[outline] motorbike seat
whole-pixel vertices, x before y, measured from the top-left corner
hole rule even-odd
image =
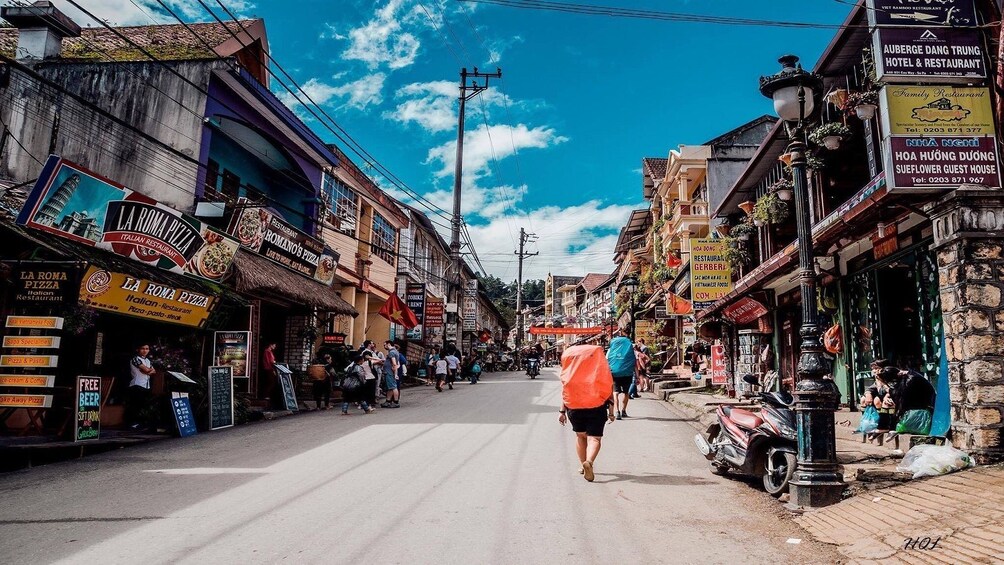
[[[729,408],[724,411],[726,416],[728,417],[739,426],[748,429],[753,429],[761,425],[763,421],[759,416],[747,410],[736,408]]]

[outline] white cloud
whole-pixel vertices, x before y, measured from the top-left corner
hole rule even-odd
[[[432,133],[455,130],[457,126],[457,113],[459,90],[459,83],[450,81],[433,81],[424,83],[411,83],[400,88],[395,94],[396,99],[401,100],[394,110],[383,113],[385,118],[405,124],[416,124],[425,130]],[[482,108],[491,115],[490,109],[507,105],[518,105],[496,89],[489,89],[478,95],[476,112],[469,110],[469,119],[479,118]]]
[[[391,0],[383,7],[376,10],[374,17],[361,26],[350,30],[345,36],[349,41],[349,45],[342,55],[344,59],[361,61],[372,70],[384,65],[391,69],[400,69],[413,65],[422,44],[417,35],[404,29],[406,25],[421,25],[420,14],[421,7],[416,5],[408,6],[404,0]]]
[[[154,23],[178,23],[175,19],[154,0],[88,0],[79,4],[99,18],[113,25],[148,25]],[[167,0],[166,4],[176,13],[188,21],[214,21],[211,15],[195,0]],[[102,25],[64,0],[52,0],[56,6],[79,25],[86,27],[92,27]],[[225,4],[234,14],[239,16],[254,7],[252,3],[242,0],[228,0]],[[218,10],[217,15],[226,22],[230,18],[224,11]]]
[[[371,105],[379,105],[382,101],[382,89],[387,76],[381,72],[356,80],[336,85],[328,84],[316,78],[312,78],[301,85],[303,91],[319,106],[331,105],[339,101],[342,106],[362,110]],[[283,91],[278,94],[283,103],[305,115],[296,98],[288,92]],[[302,94],[297,93],[302,100],[308,101]]]
[[[568,138],[557,134],[554,128],[543,126],[530,128],[524,124],[518,124],[511,129],[506,126],[494,125],[489,127],[481,126],[465,132],[464,141],[464,184],[472,184],[489,174],[493,156],[499,161],[527,148],[537,148],[542,149],[568,141]],[[430,149],[426,163],[438,163],[441,167],[434,173],[437,177],[442,178],[453,174],[456,157],[457,144],[454,140]]]

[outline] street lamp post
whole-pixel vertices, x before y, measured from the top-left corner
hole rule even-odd
[[[818,508],[838,502],[845,486],[837,469],[834,414],[839,401],[839,392],[833,380],[826,378],[831,372],[831,364],[822,348],[816,310],[816,287],[806,171],[805,120],[814,113],[817,98],[822,92],[822,79],[817,75],[804,71],[793,54],[779,58],[782,68],[777,74],[760,78],[760,92],[773,100],[776,112],[790,127],[790,142],[787,148],[794,182],[794,197],[797,232],[802,315],[800,357],[797,367],[799,379],[794,392],[798,439],[797,469],[790,484],[790,506],[794,508]]]
[[[629,308],[630,324],[630,339],[632,343],[635,341],[635,313],[636,309],[635,294],[639,285],[638,279],[633,276],[629,276],[621,281],[619,288],[627,291],[630,296]]]

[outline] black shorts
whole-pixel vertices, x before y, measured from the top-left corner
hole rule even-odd
[[[605,425],[608,420],[608,410],[606,405],[594,408],[582,409],[567,409],[567,416],[572,425],[573,431],[577,433],[586,433],[587,436],[598,437],[602,437]]]
[[[613,377],[614,385],[614,392],[628,394],[630,386],[634,381],[634,376],[625,376],[621,377]]]

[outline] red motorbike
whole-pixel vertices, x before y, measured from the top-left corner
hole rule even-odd
[[[797,425],[792,407],[793,399],[788,392],[759,392],[758,396],[760,401],[759,410],[748,410],[721,404],[716,411],[718,421],[707,429],[707,439],[699,433],[693,440],[700,451],[711,463],[712,473],[722,475],[732,472],[742,475],[761,478],[766,491],[776,497],[788,491],[788,486],[796,467],[797,441]],[[755,386],[759,384],[757,379],[751,375],[745,375],[742,380]]]

